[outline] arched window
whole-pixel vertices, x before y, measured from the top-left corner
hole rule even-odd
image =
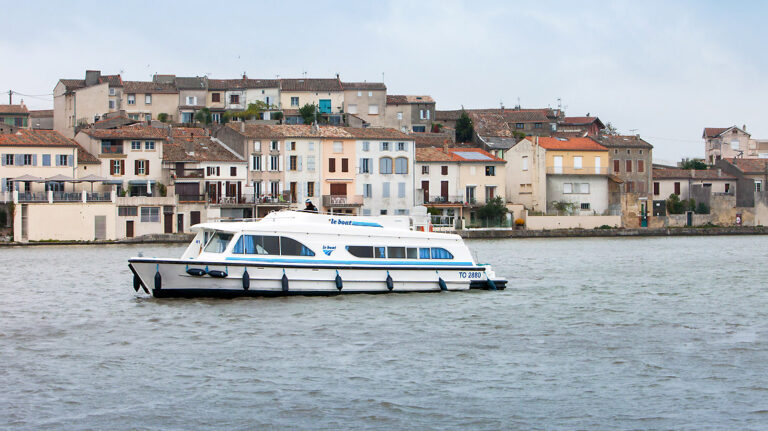
[[[395,161],[395,173],[398,174],[408,174],[408,159],[404,157],[398,157]]]
[[[387,157],[382,157],[380,160],[380,174],[392,174],[393,163],[391,158]]]

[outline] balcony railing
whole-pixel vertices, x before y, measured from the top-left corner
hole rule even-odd
[[[111,193],[107,192],[106,193],[92,192],[88,192],[86,197],[87,201],[99,201],[103,202],[107,201],[111,201]]]
[[[104,154],[123,154],[123,146],[121,145],[102,145],[101,149],[101,153]]]
[[[178,194],[178,203],[202,203],[206,202],[206,195],[194,194]]]
[[[18,202],[48,202],[48,196],[47,192],[18,192]]]
[[[429,200],[426,204],[460,204],[466,203],[465,202],[463,195],[449,196],[443,196],[437,195],[439,196],[430,196]]]
[[[83,196],[81,192],[74,193],[66,192],[53,192],[53,200],[61,202],[73,202],[82,201]]]
[[[173,176],[174,174],[176,178],[185,179],[204,178],[204,169],[175,169],[171,171]]]
[[[357,207],[363,205],[363,195],[322,195],[322,205],[325,207]]]
[[[571,166],[556,167],[554,166],[547,166],[546,171],[547,174],[581,175],[604,175],[608,174],[608,167],[598,166],[600,167],[594,166],[591,167],[585,166],[581,168],[575,168]]]

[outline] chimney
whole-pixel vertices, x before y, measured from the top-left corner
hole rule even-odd
[[[747,130],[745,123],[742,127],[742,130],[746,132]]]
[[[98,84],[99,79],[101,75],[100,71],[96,70],[86,70],[85,81],[86,88],[87,87],[92,86]]]

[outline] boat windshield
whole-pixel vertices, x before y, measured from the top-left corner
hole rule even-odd
[[[205,252],[214,253],[220,253],[224,252],[227,246],[231,240],[234,235],[230,233],[216,232],[206,246],[205,248]]]

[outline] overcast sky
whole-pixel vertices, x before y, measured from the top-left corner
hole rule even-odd
[[[330,77],[338,73],[347,81],[381,81],[383,76],[389,94],[429,94],[437,100],[437,109],[512,107],[519,101],[523,108],[556,107],[560,98],[568,116],[596,115],[625,133],[639,133],[655,146],[654,159],[675,161],[684,156],[703,157],[702,128],[743,124],[757,138],[768,138],[765,106],[768,84],[762,71],[768,70],[766,58],[766,4],[743,2],[583,2],[386,1],[314,2],[150,2],[134,1],[115,6],[110,2],[16,2],[3,4],[3,36],[0,40],[0,103],[7,103],[7,90],[19,92],[31,109],[51,109],[53,88],[59,78],[83,78],[85,69],[99,69],[105,74],[121,73],[126,80],[149,80],[153,73],[231,78],[246,72],[250,78],[297,77]]]

